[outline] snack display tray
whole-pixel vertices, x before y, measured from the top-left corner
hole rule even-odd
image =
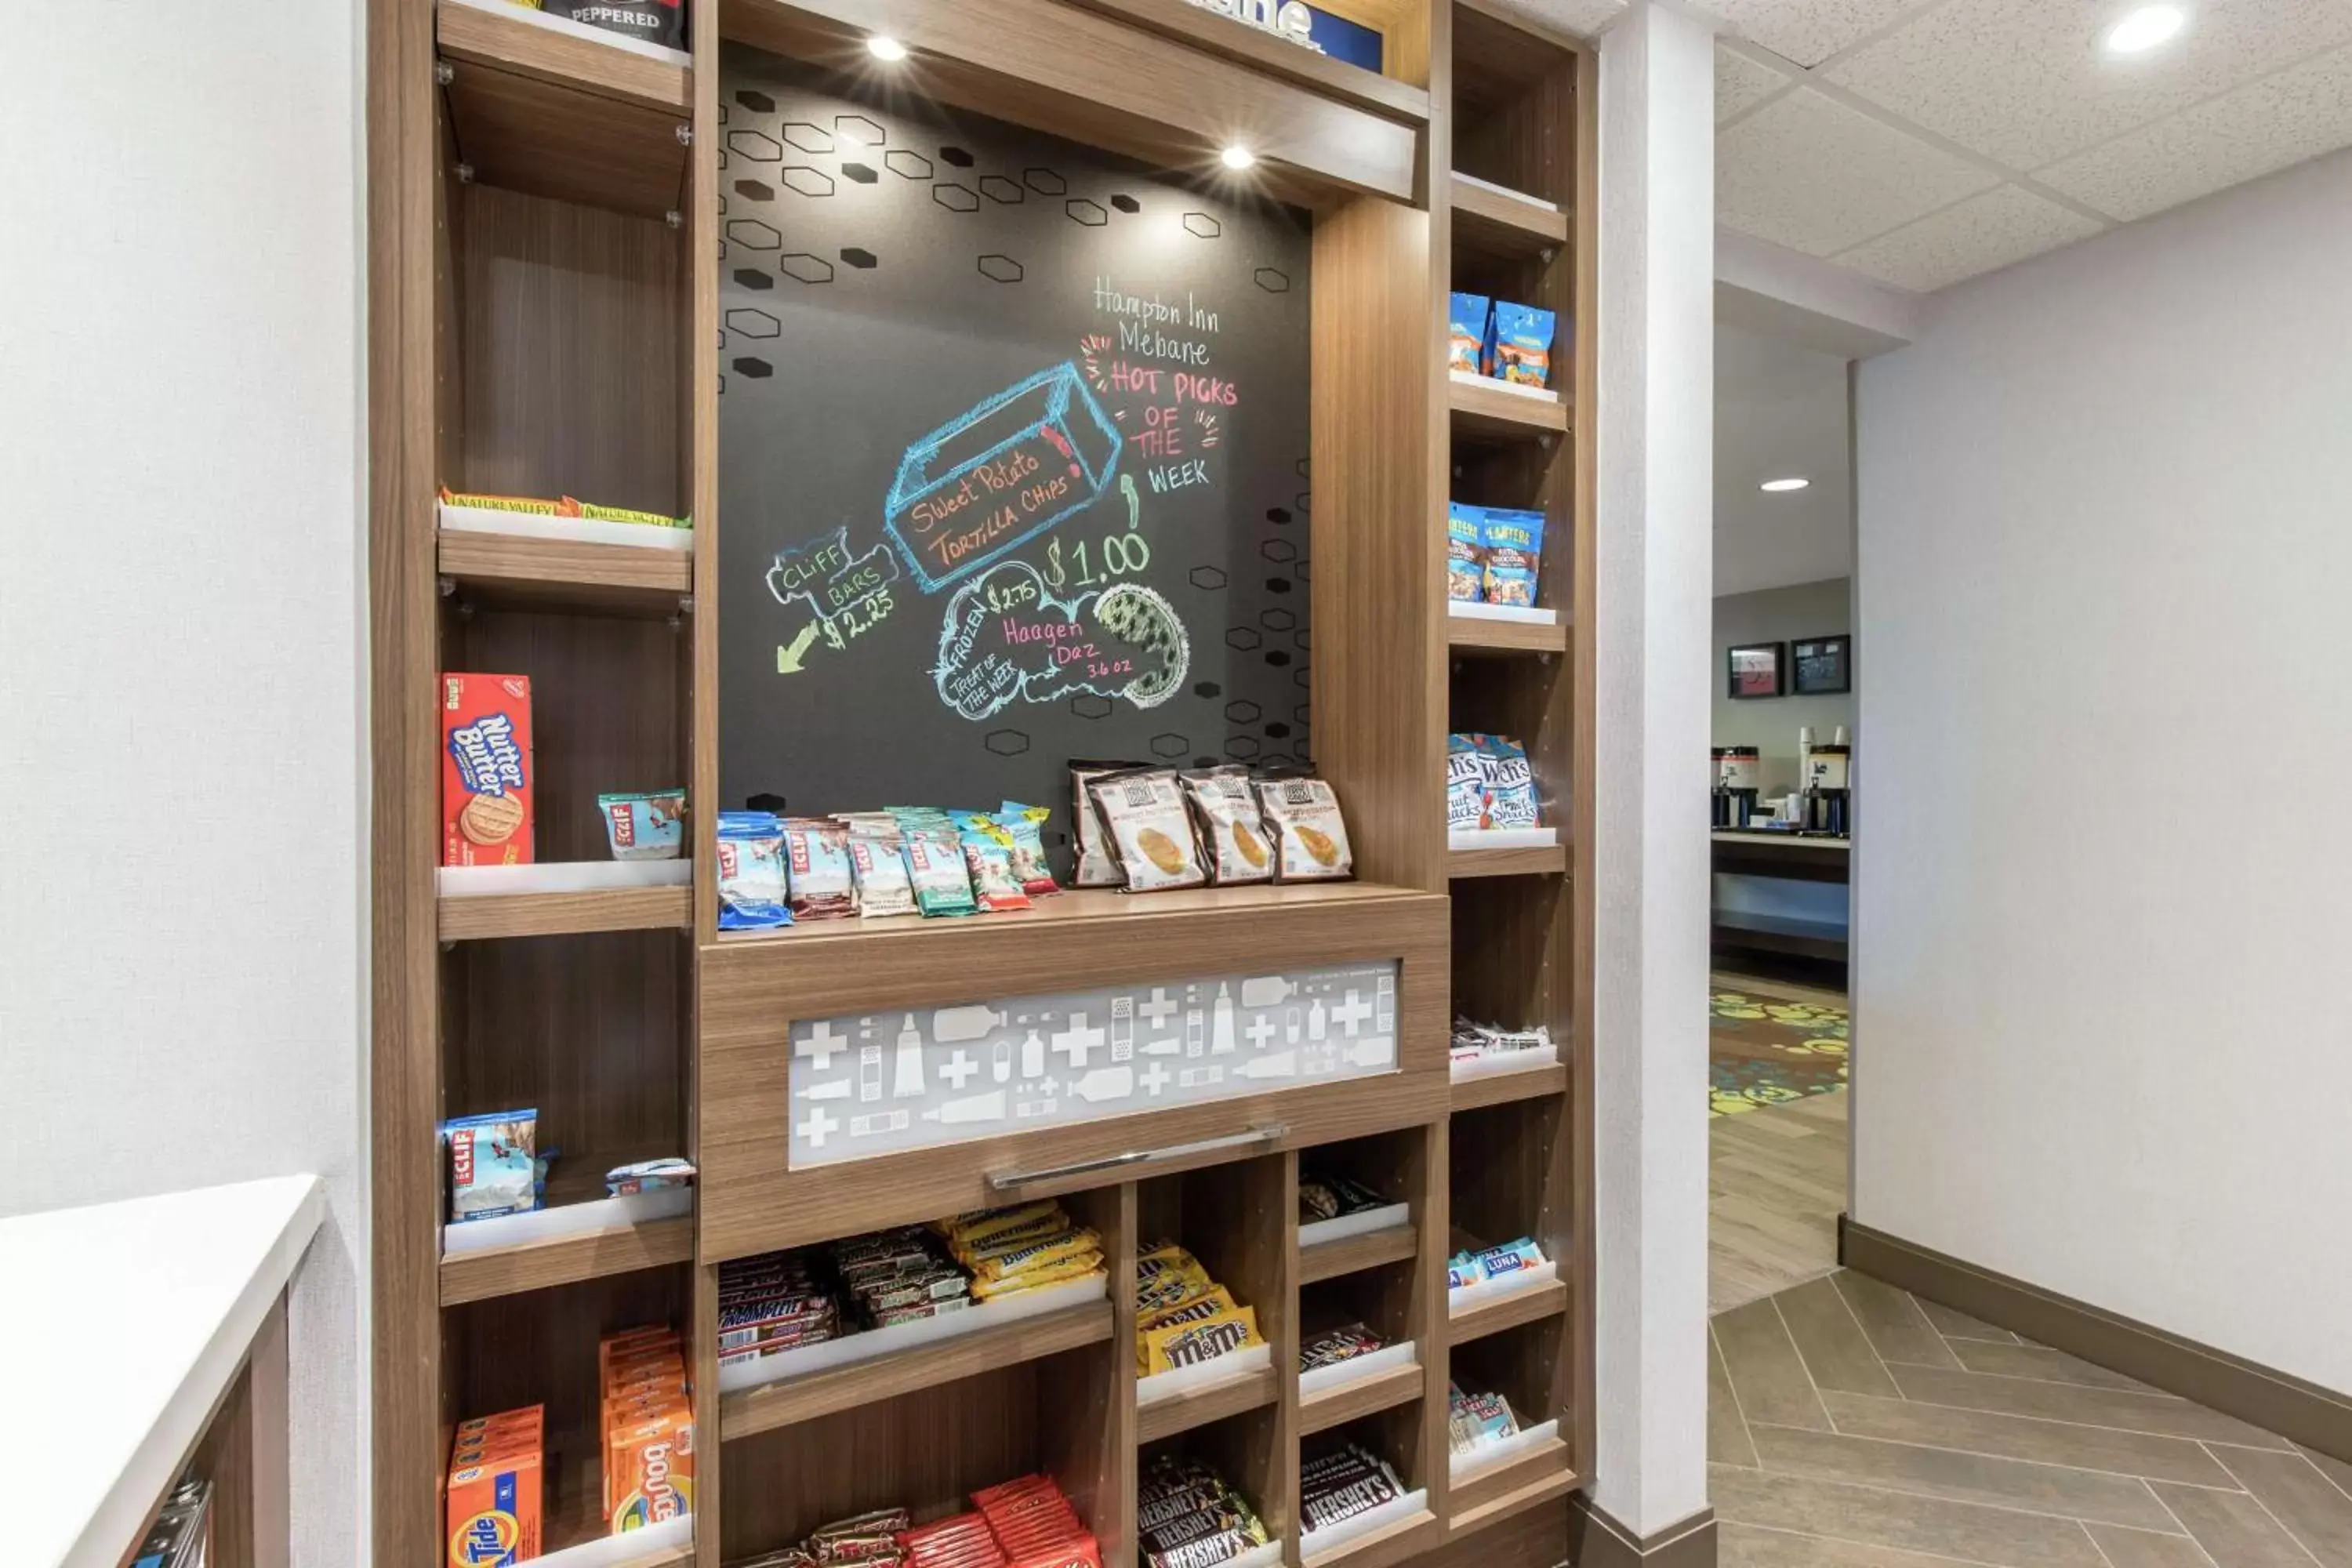
[[[1494,390],[1536,402],[1558,405],[1561,402],[1560,394],[1555,390],[1507,381],[1472,372],[1450,369],[1449,375],[1454,382]]]
[[[470,508],[443,504],[438,506],[438,521],[441,530],[690,553],[694,537],[692,529],[577,518],[567,518],[483,508]],[[545,25],[575,27],[579,26],[499,0],[485,5],[479,0],[456,0]],[[637,40],[622,39],[634,46]]]
[[[1454,180],[1553,211],[1559,211],[1558,204],[1514,188],[1455,170],[1451,174]],[[471,0],[472,4],[481,0]]]
[[[1482,1444],[1465,1453],[1452,1455],[1449,1461],[1449,1479],[1454,1486],[1498,1468],[1559,1439],[1559,1420],[1555,1418],[1489,1443]]]
[[[530,1560],[539,1568],[651,1568],[656,1564],[683,1563],[690,1559],[693,1542],[693,1517],[688,1514],[618,1535],[598,1537]]]
[[[1276,1568],[1282,1560],[1283,1542],[1277,1538],[1228,1561],[1220,1568]]]
[[[443,1257],[447,1258],[537,1244],[690,1215],[695,1194],[690,1186],[558,1205],[523,1213],[444,1226]]]
[[[688,53],[551,15],[512,0],[448,0],[503,17],[690,70],[693,58]]]
[[[1413,1342],[1405,1342],[1330,1365],[1301,1371],[1298,1386],[1302,1396],[1328,1391],[1399,1368],[1417,1365],[1417,1351]]]
[[[1481,620],[1546,626],[1559,625],[1559,613],[1556,608],[1519,606],[1465,601],[1449,601],[1448,615],[1453,619]]]
[[[1108,1278],[1097,1276],[1022,1292],[995,1302],[978,1304],[958,1312],[863,1331],[719,1367],[719,1384],[721,1393],[735,1393],[967,1336],[989,1329],[1106,1299]]]
[[[443,898],[584,892],[689,886],[692,879],[692,863],[683,858],[666,860],[616,861],[569,861],[509,866],[443,867],[436,868],[437,893]]]
[[[1559,841],[1557,826],[1541,826],[1523,828],[1448,828],[1448,847],[1450,851],[1469,851],[1555,847]]]
[[[1234,1351],[1202,1363],[1137,1379],[1138,1405],[1152,1405],[1225,1382],[1255,1374],[1271,1369],[1272,1346],[1261,1344]]]
[[[1303,1223],[1298,1226],[1298,1243],[1304,1248],[1407,1225],[1411,1218],[1411,1205],[1406,1203],[1393,1203],[1324,1220]]]
[[[1557,1282],[1559,1275],[1557,1260],[1548,1259],[1538,1264],[1496,1279],[1483,1280],[1474,1284],[1451,1289],[1448,1293],[1448,1316],[1457,1317],[1491,1305],[1505,1299],[1538,1290]]]
[[[1450,1078],[1455,1083],[1560,1066],[1559,1047],[1556,1042],[1548,1047],[1532,1047],[1450,1062]]]
[[[1301,1530],[1300,1551],[1302,1561],[1311,1561],[1319,1554],[1332,1552],[1347,1543],[1428,1510],[1427,1489],[1416,1489],[1364,1512],[1335,1521],[1318,1530]]]

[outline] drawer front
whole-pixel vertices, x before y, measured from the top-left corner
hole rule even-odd
[[[1425,1121],[1444,1114],[1447,1101],[1448,904],[1444,896],[1404,893],[1351,902],[1108,921],[1043,945],[1015,922],[897,935],[886,944],[855,940],[710,946],[702,952],[699,1013],[700,1257],[706,1263],[1064,1191]]]

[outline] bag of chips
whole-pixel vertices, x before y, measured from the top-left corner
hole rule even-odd
[[[1272,776],[1259,779],[1256,787],[1267,824],[1276,838],[1276,881],[1286,882],[1348,879],[1352,877],[1352,852],[1336,793],[1327,782],[1309,776]]]
[[[1183,773],[1179,777],[1195,818],[1211,882],[1220,885],[1268,881],[1275,874],[1267,835],[1246,766],[1228,764]]]
[[[1449,504],[1447,543],[1447,590],[1449,602],[1478,603],[1485,598],[1486,552],[1484,537],[1484,510],[1457,500]]]
[[[1505,381],[1541,388],[1549,385],[1549,362],[1557,319],[1551,310],[1498,300],[1495,306],[1489,374]]]
[[[1496,605],[1533,608],[1538,594],[1538,579],[1546,521],[1543,511],[1486,509],[1481,514],[1485,601]]]
[[[761,930],[791,925],[783,826],[772,814],[765,812],[726,812],[719,815],[717,831],[719,925],[721,930]]]
[[[1096,776],[1087,786],[1108,841],[1124,873],[1127,891],[1140,892],[1199,886],[1207,881],[1179,780],[1173,770],[1146,768]]]
[[[1104,775],[1149,766],[1139,763],[1112,761],[1074,760],[1069,763],[1074,798],[1074,846],[1076,860],[1074,887],[1123,887],[1126,879],[1104,829],[1089,792],[1090,782]]]
[[[1521,743],[1505,737],[1484,735],[1474,737],[1479,751],[1486,804],[1487,826],[1501,829],[1535,827],[1538,824],[1538,810],[1528,762]]]
[[[1449,831],[1478,829],[1486,826],[1486,771],[1475,735],[1456,733],[1449,735],[1446,774],[1446,819]]]
[[[685,0],[541,0],[541,7],[549,15],[562,16],[591,26],[618,33],[667,48],[683,51],[688,47]]]
[[[1491,301],[1487,296],[1455,291],[1450,295],[1448,370],[1485,374],[1485,351],[1488,331]]]

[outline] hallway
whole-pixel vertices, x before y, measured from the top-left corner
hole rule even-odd
[[[2352,1568],[2352,1468],[2186,1400],[2177,1398],[1850,1271],[1838,1271],[1717,1316],[1712,1323],[1708,1448],[1722,1568],[1934,1568],[1953,1563],[2034,1568]]]

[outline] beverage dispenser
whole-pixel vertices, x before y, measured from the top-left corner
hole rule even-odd
[[[1759,749],[1754,746],[1717,746],[1713,751],[1715,783],[1713,794],[1713,828],[1717,829],[1745,829],[1750,825],[1758,802],[1760,768]]]

